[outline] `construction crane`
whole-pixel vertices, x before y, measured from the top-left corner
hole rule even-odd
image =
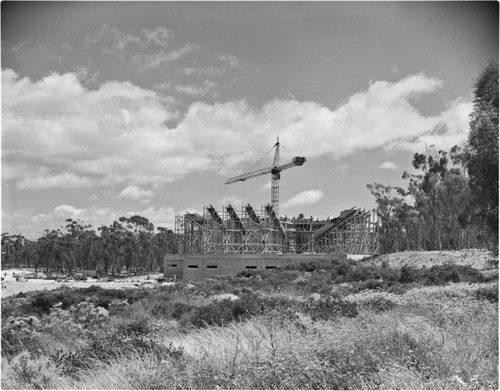
[[[276,215],[279,219],[279,183],[281,171],[297,166],[302,166],[306,161],[305,157],[301,157],[299,156],[293,157],[291,162],[286,164],[280,165],[280,149],[279,136],[276,143],[272,148],[276,148],[273,161],[272,166],[270,167],[248,172],[228,179],[224,184],[230,184],[244,181],[248,179],[271,173],[271,204]]]

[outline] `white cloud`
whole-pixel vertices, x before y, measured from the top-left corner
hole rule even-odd
[[[153,30],[149,29],[142,29],[141,31],[146,40],[147,43],[153,43],[159,45],[163,47],[167,47],[169,42],[173,36],[173,32],[163,27],[159,27]]]
[[[24,189],[29,189],[33,190],[53,188],[71,189],[80,188],[86,188],[91,187],[96,184],[96,181],[89,177],[81,176],[71,173],[60,173],[62,174],[36,176],[19,180],[16,184],[17,189],[23,190]]]
[[[201,84],[197,85],[177,85],[173,87],[177,91],[193,97],[201,97],[207,94],[209,91],[217,86],[217,83],[208,80],[204,80]]]
[[[298,206],[309,205],[317,203],[324,195],[323,191],[319,190],[305,190],[292,197],[284,203],[280,203],[282,207],[293,207]]]
[[[387,162],[383,162],[378,168],[380,169],[395,170],[399,169],[395,162],[389,161],[385,161]]]
[[[160,83],[155,83],[154,86],[155,89],[162,89],[162,90],[166,89],[170,89],[172,85],[171,82],[164,82]]]
[[[65,220],[69,218],[80,220],[87,224],[91,224],[96,231],[102,225],[110,225],[112,222],[125,214],[118,215],[115,211],[109,208],[103,208],[93,207],[85,209],[77,208],[71,205],[64,204],[56,207],[47,213],[37,213],[30,209],[20,209],[6,213],[2,212],[2,232],[17,233],[21,233],[29,239],[35,240],[40,237],[45,229],[53,229],[66,226]]]
[[[234,67],[238,66],[240,62],[238,58],[236,56],[232,55],[221,55],[219,56],[218,57],[219,61],[226,63],[232,67]]]
[[[269,181],[263,185],[262,186],[259,190],[260,191],[267,191],[271,189],[271,181]]]
[[[107,54],[115,54],[122,55],[128,46],[135,44],[140,46],[142,42],[140,38],[132,34],[128,34],[112,26],[108,26],[107,24],[103,24],[91,38],[87,39],[87,45],[98,45],[103,52]]]
[[[176,114],[169,111],[161,97],[153,91],[145,90],[128,83],[107,82],[97,90],[88,90],[82,86],[75,74],[51,75],[35,82],[25,78],[20,78],[11,70],[3,70],[2,75],[2,146],[3,160],[2,171],[7,174],[8,180],[16,181],[18,189],[63,188],[80,188],[100,184],[105,186],[120,183],[127,183],[137,185],[156,182],[163,183],[174,180],[190,170],[189,156],[184,156],[182,143],[177,140],[176,130],[167,129],[164,125],[165,121],[175,118]]]
[[[224,70],[220,68],[211,66],[209,66],[204,68],[198,67],[186,67],[181,69],[180,72],[187,76],[194,75],[207,76],[214,77],[224,73]]]
[[[176,213],[174,209],[170,207],[162,207],[157,209],[153,207],[146,208],[148,209],[138,211],[128,212],[126,214],[130,216],[135,215],[139,215],[147,218],[153,224],[155,228],[160,227],[165,227],[173,230],[175,226],[175,217]]]
[[[125,188],[118,194],[116,198],[135,200],[147,199],[151,198],[154,194],[151,190],[145,190],[138,187],[134,185],[130,185]]]
[[[155,69],[161,66],[165,65],[169,63],[177,60],[189,54],[198,49],[198,45],[188,44],[178,49],[168,52],[162,52],[155,54],[141,54],[137,53],[131,58],[131,62],[142,72],[151,69]]]
[[[79,209],[74,207],[70,205],[63,204],[56,207],[53,211],[55,215],[60,216],[66,218],[74,218],[81,214],[83,210],[84,209]]]
[[[32,210],[24,209],[20,209],[9,213],[2,211],[2,232],[17,233],[21,233],[28,238],[34,240],[42,236],[44,230],[62,227],[66,225],[65,219],[71,218],[79,220],[86,224],[90,224],[96,232],[101,225],[109,226],[121,216],[126,216],[139,215],[147,218],[154,224],[155,228],[162,226],[173,230],[175,227],[175,217],[176,213],[174,209],[170,207],[162,207],[157,209],[153,207],[141,210],[131,211],[119,211],[108,208],[97,207],[83,208],[78,208],[71,205],[64,204],[56,207],[47,213],[36,213]],[[195,209],[189,211],[201,213]],[[183,213],[183,211],[177,213]]]
[[[243,101],[232,101],[213,104],[193,103],[181,118],[169,107],[169,101],[154,91],[141,88],[127,82],[106,82],[96,89],[87,89],[74,73],[53,74],[35,82],[18,76],[13,70],[2,70],[2,146],[4,179],[16,182],[19,189],[55,187],[68,188],[88,187],[93,185],[110,186],[118,184],[140,187],[156,186],[179,179],[192,172],[212,171],[230,177],[261,157],[275,143],[276,129],[280,129],[280,141],[294,154],[312,158],[323,155],[338,159],[363,151],[379,148],[415,151],[426,143],[446,148],[466,138],[471,102],[461,99],[451,102],[443,112],[435,116],[423,116],[408,100],[429,93],[441,87],[441,81],[422,75],[410,76],[394,83],[380,81],[370,84],[366,90],[356,93],[334,110],[313,102],[301,102],[294,100],[271,100],[258,109]],[[168,128],[164,123],[179,118],[177,126]]]
[[[158,27],[155,29],[149,29],[145,28],[141,30],[142,37],[133,34],[129,34],[113,26],[103,24],[95,33],[94,35],[86,39],[87,46],[96,45],[106,54],[116,54],[123,57],[131,46],[133,49],[144,48],[152,44],[166,48],[170,42],[173,36],[173,32],[163,27]]]

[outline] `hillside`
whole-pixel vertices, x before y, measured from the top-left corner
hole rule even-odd
[[[452,263],[463,266],[470,266],[488,275],[498,274],[498,255],[494,256],[489,252],[484,250],[463,250],[459,251],[415,251],[401,252],[381,255],[361,261],[361,262],[378,266],[385,264],[392,268],[400,268],[405,265],[417,268],[427,267],[431,267],[435,265],[440,265],[448,263]]]

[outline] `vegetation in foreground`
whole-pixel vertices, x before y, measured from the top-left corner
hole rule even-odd
[[[327,267],[308,263],[285,270],[243,273],[238,276],[179,283],[169,286],[128,290],[108,290],[97,287],[38,292],[2,299],[2,388],[9,389],[387,389],[498,389],[498,282],[471,268],[450,264],[424,269],[377,267],[346,261],[334,263]]]

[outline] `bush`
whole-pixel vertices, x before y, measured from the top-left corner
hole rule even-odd
[[[25,351],[13,358],[10,362],[9,368],[12,372],[10,377],[14,377],[14,384],[10,387],[5,388],[22,389],[54,389],[61,386],[61,380],[57,370],[49,360],[44,357],[38,358],[32,357],[29,353]],[[2,387],[4,378],[3,373],[2,375]],[[4,369],[2,364],[2,372]]]
[[[310,316],[312,320],[322,320],[335,319],[341,317],[356,317],[358,314],[356,303],[348,302],[335,297],[327,297],[326,299],[311,297],[302,304],[302,308],[305,313]]]
[[[415,268],[405,265],[400,269],[400,275],[399,282],[405,284],[413,282],[420,279],[420,276],[418,272]]]
[[[484,299],[493,302],[498,302],[498,286],[494,287],[490,287],[484,288],[482,287],[477,289],[476,294],[477,299]]]
[[[331,274],[332,279],[333,279],[339,282],[345,282],[348,280],[344,280],[343,277],[345,277],[355,265],[355,261],[351,260],[334,260],[331,266],[332,269]]]
[[[363,309],[373,310],[377,312],[387,311],[392,309],[396,307],[401,302],[400,297],[394,294],[382,291],[369,291],[367,290],[362,292],[346,296],[344,299],[345,301],[357,304],[358,308]]]
[[[158,343],[151,335],[138,335],[126,336],[114,333],[111,329],[91,335],[88,344],[81,348],[73,351],[66,351],[59,349],[49,358],[63,374],[74,379],[79,379],[79,375],[82,370],[89,370],[98,365],[100,367],[102,363],[109,364],[113,362],[117,359],[122,359],[127,356],[134,356],[143,354],[152,355],[160,360],[170,357],[176,359],[182,358],[184,353],[182,348],[175,348],[172,344],[166,345]],[[101,364],[96,364],[97,360]]]
[[[41,326],[39,319],[34,316],[30,316],[28,317],[11,317],[2,322],[1,335],[1,345],[2,357],[6,357],[9,359],[18,354],[26,350],[35,354],[40,355],[43,347],[39,338]]]
[[[174,303],[170,313],[172,318],[176,319],[177,320],[181,319],[184,315],[189,313],[193,311],[196,307],[190,304],[185,303],[181,302],[178,302]]]

